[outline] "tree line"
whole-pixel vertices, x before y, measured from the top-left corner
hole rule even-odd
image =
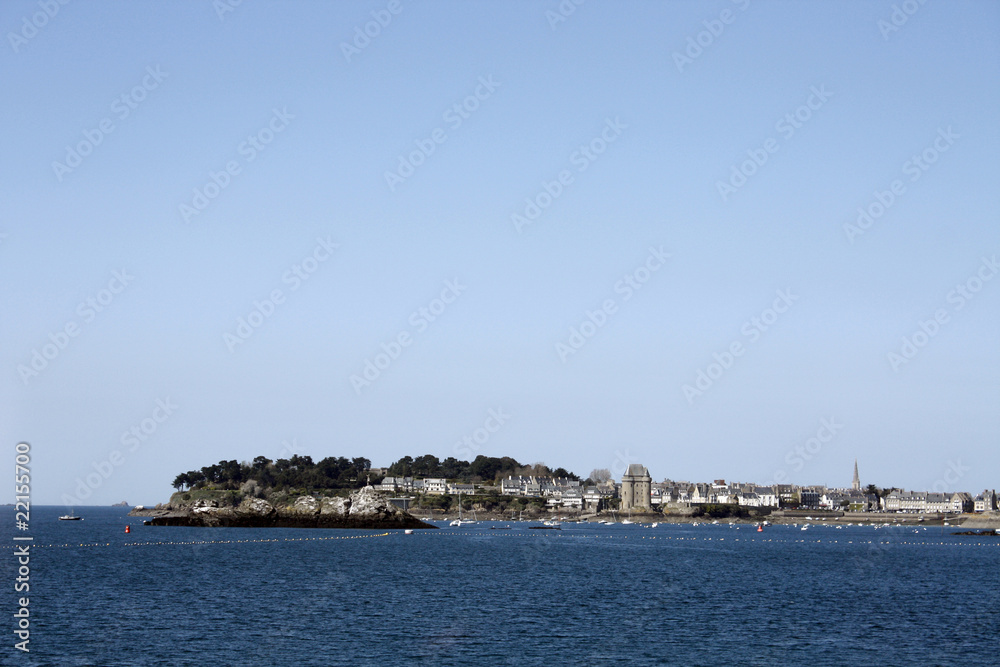
[[[278,489],[346,489],[363,487],[370,481],[375,484],[381,481],[383,475],[371,476],[371,461],[366,458],[327,457],[315,463],[309,456],[294,455],[290,458],[273,460],[259,455],[251,461],[222,460],[217,463],[176,475],[172,486],[178,490],[206,488],[237,489],[249,481],[254,481],[262,487]],[[404,456],[389,466],[386,475],[396,477],[437,477],[464,483],[486,481],[495,482],[508,476],[524,475],[562,477],[578,480],[578,476],[563,468],[550,469],[543,463],[524,465],[510,457],[488,457],[480,454],[471,462],[449,457],[443,460],[428,454],[418,457]]]
[[[526,475],[554,477],[563,477],[576,480],[578,476],[561,467],[553,470],[543,463],[525,465],[510,457],[491,457],[480,455],[470,462],[448,457],[442,461],[435,456],[427,454],[417,457],[405,456],[389,466],[387,476],[425,478],[429,477],[444,478],[467,483],[479,481],[497,482],[509,476]]]
[[[252,480],[266,488],[329,488],[334,489],[359,487],[366,483],[365,473],[372,467],[370,460],[363,457],[348,459],[344,457],[327,457],[315,463],[310,456],[294,455],[290,458],[273,461],[263,456],[258,456],[251,462],[223,461],[178,475],[172,484],[177,490],[203,488],[238,489],[241,485]]]

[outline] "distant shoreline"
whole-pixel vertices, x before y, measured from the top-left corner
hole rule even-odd
[[[612,513],[605,511],[598,514],[542,513],[526,516],[521,520],[491,512],[463,511],[463,519],[470,519],[475,515],[476,520],[515,523],[539,522],[557,519],[565,523],[597,523],[601,521],[620,523],[626,518],[636,524],[668,523],[685,524],[741,524],[754,525],[766,522],[777,525],[789,525],[825,523],[842,525],[851,524],[896,524],[909,526],[970,527],[985,529],[1000,528],[1000,515],[965,514],[948,516],[932,514],[880,513],[862,512],[848,513],[800,510],[780,510],[759,517],[727,517],[695,516],[688,514],[633,513],[631,518],[619,512]],[[416,518],[437,521],[459,519],[457,512],[431,513],[411,508],[410,513]]]

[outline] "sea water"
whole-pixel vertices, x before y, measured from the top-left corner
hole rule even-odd
[[[77,508],[82,521],[57,521],[64,508],[32,508],[30,527],[30,654],[14,649],[17,602],[13,507],[1,513],[0,555],[5,591],[3,665],[550,665],[554,664],[783,665],[1000,665],[1000,621],[1000,538],[952,536],[953,528],[830,526],[771,526],[759,533],[752,525],[563,525],[561,530],[529,530],[534,523],[486,522],[441,530],[389,531],[151,527],[121,508]]]

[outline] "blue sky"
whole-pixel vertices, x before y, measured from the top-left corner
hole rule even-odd
[[[563,2],[508,2],[244,2],[225,12],[208,1],[166,4],[5,2],[1,8],[3,84],[0,243],[2,441],[31,443],[34,502],[39,504],[165,501],[175,474],[228,458],[366,456],[379,466],[405,455],[509,456],[577,471],[645,463],[655,478],[847,485],[857,457],[863,484],[972,491],[997,487],[1000,386],[997,163],[1000,6],[979,2],[880,2]],[[493,433],[481,431],[492,409],[510,416]],[[455,444],[479,434],[474,449]]]

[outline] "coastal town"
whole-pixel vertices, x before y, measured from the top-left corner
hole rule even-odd
[[[840,487],[778,483],[764,484],[717,479],[710,482],[666,479],[655,482],[647,466],[633,462],[616,471],[595,469],[585,478],[561,467],[551,468],[543,463],[524,464],[510,457],[477,456],[472,462],[449,457],[442,460],[433,455],[405,456],[386,467],[373,467],[367,457],[329,456],[315,462],[310,456],[297,454],[275,460],[260,455],[247,461],[226,460],[176,475],[172,503],[179,506],[202,501],[233,505],[243,498],[259,499],[273,495],[279,504],[298,496],[333,498],[364,488],[378,493],[398,509],[426,519],[449,517],[464,510],[492,519],[543,519],[555,515],[584,520],[615,520],[616,512],[643,521],[694,521],[703,516],[753,521],[790,518],[812,514],[879,521],[952,521],[977,515],[989,522],[1000,522],[997,491],[988,489],[976,494],[942,489],[916,490],[862,484],[857,464],[843,476],[851,484]]]
[[[703,482],[665,480],[654,483],[647,468],[640,464],[630,464],[618,481],[610,478],[597,481],[554,476],[510,475],[494,484],[454,482],[444,478],[425,478],[386,476],[374,483],[377,489],[391,496],[404,510],[419,504],[423,496],[499,496],[541,501],[546,510],[564,513],[596,514],[606,510],[641,513],[660,513],[683,512],[707,506],[726,506],[768,511],[781,509],[818,511],[935,514],[990,513],[998,510],[997,491],[987,489],[976,495],[962,491],[917,491],[894,488],[880,489],[872,485],[862,488],[856,462],[851,486],[840,488],[811,485],[779,484],[763,485],[722,480]],[[373,477],[384,473],[385,469],[369,469]]]

